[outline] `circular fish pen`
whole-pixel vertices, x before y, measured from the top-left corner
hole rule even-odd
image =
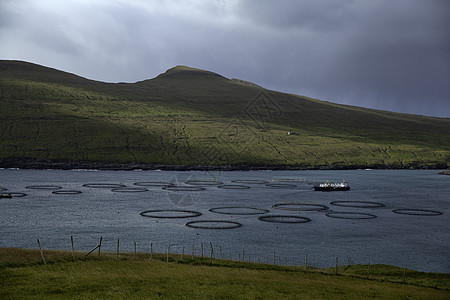
[[[363,208],[377,208],[384,207],[385,205],[381,203],[368,201],[334,201],[329,203],[332,205],[343,207]]]
[[[224,184],[224,183],[220,181],[206,180],[189,180],[184,182],[186,183],[185,184],[191,185],[202,186],[202,185],[207,186],[216,186]]]
[[[250,187],[249,186],[234,184],[223,184],[225,185],[221,185],[217,186],[217,188],[226,189],[250,189]]]
[[[150,187],[161,187],[172,186],[175,184],[168,182],[152,181],[150,182],[136,182],[133,184],[137,186]]]
[[[262,216],[258,217],[258,220],[266,222],[281,223],[306,223],[311,221],[311,219],[306,217],[297,216],[285,215],[268,215],[266,216]]]
[[[62,189],[62,186],[52,185],[29,185],[31,186],[26,186],[27,189],[33,189],[50,190],[57,190]]]
[[[274,204],[272,207],[276,209],[294,211],[324,211],[329,209],[327,206],[323,205],[316,204],[302,203],[291,202],[287,203],[282,203]]]
[[[202,215],[200,212],[188,210],[166,209],[168,210],[149,210],[141,212],[140,215],[144,217],[155,218],[166,218],[170,219],[179,218],[188,218],[197,217]]]
[[[241,180],[234,180],[230,181],[233,183],[244,184],[267,184],[270,182],[263,180],[256,180],[248,179],[245,179]]]
[[[173,186],[168,186],[162,187],[162,189],[170,191],[176,191],[174,192],[185,191],[201,191],[205,190],[205,188],[198,186],[183,186],[171,185]]]
[[[266,187],[277,189],[289,189],[296,188],[297,186],[297,185],[285,183],[268,183],[264,185],[268,186]]]
[[[443,213],[439,211],[432,210],[418,209],[396,209],[392,211],[397,214],[411,215],[416,216],[435,216],[442,215]]]
[[[8,193],[7,194],[7,195],[13,197],[13,198],[16,197],[24,197],[28,195],[26,193],[16,192],[10,192]]]
[[[251,207],[247,207],[243,206],[244,207],[222,207],[212,208],[208,210],[214,213],[230,215],[255,215],[264,214],[269,212],[269,210]]]
[[[52,191],[53,194],[72,195],[75,194],[80,194],[83,192],[76,190],[58,190],[56,191]]]
[[[91,188],[108,189],[123,188],[127,186],[122,184],[104,183],[88,183],[81,186]]]
[[[346,212],[328,212],[330,213],[326,213],[326,216],[331,218],[346,219],[372,219],[376,218],[376,215],[366,213]]]
[[[149,190],[145,188],[139,188],[125,187],[123,188],[115,188],[111,190],[112,192],[127,193],[131,193],[146,192]]]
[[[274,182],[281,183],[307,183],[307,181],[306,179],[294,178],[280,178],[279,179],[275,179],[271,180]]]
[[[242,224],[238,222],[225,220],[201,220],[199,221],[191,221],[185,224],[188,227],[198,229],[233,229],[238,228],[242,226]]]

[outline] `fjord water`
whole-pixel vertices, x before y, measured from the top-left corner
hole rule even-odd
[[[438,175],[438,170],[358,170],[336,171],[244,171],[221,172],[141,171],[39,170],[2,169],[0,173],[0,188],[7,188],[2,194],[15,192],[26,193],[26,197],[0,198],[0,247],[37,248],[37,237],[45,249],[71,249],[70,236],[73,236],[76,250],[88,251],[96,246],[102,235],[102,250],[115,251],[119,237],[121,251],[133,251],[135,240],[138,252],[150,252],[150,242],[155,252],[165,252],[170,244],[172,252],[181,253],[183,245],[187,254],[191,254],[193,244],[196,255],[200,255],[201,242],[205,247],[205,256],[209,255],[211,242],[218,258],[220,248],[224,257],[237,259],[245,249],[245,260],[267,262],[272,263],[275,251],[276,263],[303,264],[307,253],[308,263],[321,267],[334,266],[337,256],[340,264],[355,263],[388,264],[430,272],[450,272],[450,176]],[[189,180],[214,180],[229,184],[236,180],[263,180],[280,185],[269,186],[247,182],[248,189],[224,189],[208,185],[201,191],[170,191],[150,186],[146,192],[115,192],[108,189],[83,187],[83,184],[96,183],[122,184],[128,187],[138,187],[133,183],[159,181],[183,185]],[[253,207],[270,210],[266,215],[292,215],[310,218],[311,222],[294,224],[265,222],[258,220],[258,215],[229,215],[213,213],[209,208],[228,207]],[[168,219],[142,217],[139,212],[159,209],[193,210],[202,213],[200,217]],[[197,229],[184,226],[187,222],[196,220],[227,220],[241,223],[242,227],[234,229]],[[337,182],[345,179],[352,188],[349,192],[314,192],[312,186],[328,179]],[[328,211],[291,211],[274,209],[273,204],[291,202],[325,205]],[[376,215],[374,219],[343,219],[327,217],[326,212],[354,212]],[[364,208],[334,206],[332,201],[368,201],[382,203],[383,207]],[[418,209],[438,211],[443,214],[432,216],[396,214],[395,209]],[[59,185],[64,190],[78,190],[80,194],[54,194],[51,190],[28,188],[37,185]]]

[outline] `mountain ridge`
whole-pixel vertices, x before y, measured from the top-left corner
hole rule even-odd
[[[184,66],[176,66],[154,78],[132,83],[107,83],[87,79],[77,75],[25,62],[15,61],[0,61],[1,106],[0,119],[0,162],[22,161],[83,162],[159,166],[183,166],[201,168],[213,166],[237,168],[246,166],[296,168],[335,168],[375,166],[380,167],[446,167],[450,161],[450,119],[397,113],[338,104],[296,95],[267,90],[255,84],[240,80],[226,78],[217,73]],[[295,131],[297,135],[286,135]]]

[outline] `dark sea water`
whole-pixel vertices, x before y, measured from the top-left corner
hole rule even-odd
[[[197,256],[202,242],[208,254],[212,242],[217,258],[221,247],[224,257],[236,259],[245,249],[245,260],[272,262],[275,251],[276,263],[303,264],[307,253],[308,263],[321,267],[334,266],[337,256],[340,264],[355,263],[388,264],[430,272],[450,272],[450,176],[439,175],[437,170],[360,170],[338,171],[243,171],[221,172],[130,171],[42,170],[24,170],[2,169],[0,173],[0,188],[8,189],[0,193],[26,193],[26,196],[0,200],[0,247],[37,248],[37,237],[45,249],[71,249],[70,236],[74,237],[75,249],[87,251],[95,247],[102,235],[102,250],[115,251],[119,237],[121,251],[132,251],[136,240],[138,252],[149,252],[151,242],[155,252],[165,252],[170,244],[172,252],[181,253],[183,245],[187,254],[191,254],[193,243]],[[109,188],[95,188],[82,186],[91,183],[123,184],[127,187],[142,188],[134,182],[169,182],[187,187],[186,181],[202,186],[204,191],[170,191],[154,186],[146,186],[146,192],[113,191]],[[187,218],[151,218],[140,216],[141,212],[147,210],[189,210],[200,212],[202,216]],[[239,222],[243,226],[233,229],[198,229],[185,226],[186,222],[203,220],[232,221]],[[338,182],[345,179],[352,188],[349,192],[314,192],[312,185],[327,180]],[[295,211],[274,209],[272,205],[285,203],[315,204],[329,207],[322,211]],[[280,215],[307,217],[312,221],[305,223],[277,223],[260,221],[257,216]],[[234,215],[213,213],[209,209],[220,207],[253,207],[270,211],[261,215],[241,215],[235,213],[260,212],[247,209],[230,209]],[[49,189],[35,189],[35,185],[57,185],[64,189],[82,192],[78,194],[55,194]],[[437,211],[440,215],[414,215],[393,213],[398,209],[415,209]],[[210,181],[220,181],[225,184],[242,185],[250,188],[230,189],[210,185]],[[330,203],[337,201],[362,201],[351,207],[336,206]],[[355,217],[372,217],[369,219],[345,219],[328,217],[332,216]],[[316,206],[292,206],[288,208],[319,208]],[[258,184],[253,180],[266,181],[270,185]],[[339,214],[348,211],[357,214]],[[233,183],[237,181],[244,179],[244,183]],[[180,213],[167,212],[172,216]],[[364,202],[374,202],[379,204],[368,204]]]

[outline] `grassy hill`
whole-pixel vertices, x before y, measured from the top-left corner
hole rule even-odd
[[[49,165],[53,162],[60,162],[68,166],[93,165],[141,166],[150,165],[183,165],[194,168],[210,166],[247,167],[327,168],[380,167],[445,167],[450,166],[450,119],[403,114],[336,104],[300,96],[267,90],[246,81],[226,78],[212,72],[180,66],[168,70],[154,79],[133,83],[103,83],[42,66],[20,61],[0,61],[0,166],[9,166],[42,162]]]
[[[425,273],[383,265],[371,265],[368,278],[368,265],[339,266],[337,271],[333,268],[327,269],[305,268],[301,266],[282,266],[232,261],[195,257],[185,256],[182,260],[179,254],[172,255],[168,263],[164,254],[154,255],[151,261],[148,253],[138,253],[136,258],[130,253],[120,253],[119,260],[113,253],[103,253],[97,260],[97,254],[85,258],[83,253],[75,251],[75,262],[70,251],[44,251],[47,265],[43,265],[39,250],[31,250],[8,248],[0,248],[0,299],[153,299],[157,298],[182,299],[448,299],[450,294],[449,286],[450,274]]]

